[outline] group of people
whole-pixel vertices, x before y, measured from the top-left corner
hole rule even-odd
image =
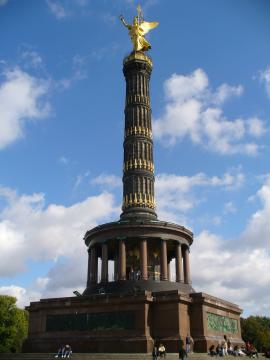
[[[258,357],[258,352],[254,345],[249,342],[248,342],[244,345],[241,346],[237,345],[233,346],[229,339],[228,340],[226,335],[224,335],[224,337],[223,341],[218,344],[217,346],[213,345],[210,346],[209,351],[209,355],[212,356],[225,356],[230,355],[237,356],[241,356]]]
[[[66,344],[67,345],[61,345],[59,349],[58,350],[57,355],[56,353],[55,358],[70,358],[70,357],[72,354],[72,350],[70,345]]]
[[[187,335],[185,341],[185,342],[182,340],[180,340],[178,355],[179,353],[179,359],[184,360],[185,360],[188,355],[192,350],[193,342],[194,344],[192,337],[189,335]],[[166,357],[166,350],[164,344],[160,343],[158,347],[156,344],[155,344],[153,348],[152,355],[153,360],[161,359]]]

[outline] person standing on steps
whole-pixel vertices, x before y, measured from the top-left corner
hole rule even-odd
[[[193,344],[193,340],[191,336],[188,334],[186,337],[186,352],[189,353],[191,352],[191,345]]]
[[[187,356],[187,351],[185,349],[183,345],[182,345],[179,350],[179,359],[184,360],[185,360],[188,355]]]

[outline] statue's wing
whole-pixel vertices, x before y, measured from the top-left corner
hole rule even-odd
[[[143,30],[143,34],[145,34],[159,25],[159,22],[148,22],[144,21],[140,24],[140,28]]]

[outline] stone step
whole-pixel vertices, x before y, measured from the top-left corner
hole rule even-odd
[[[91,353],[74,353],[70,359],[73,360],[152,360],[151,354],[128,354],[124,353],[118,354],[106,353],[97,353],[99,354]],[[55,359],[54,354],[50,353],[27,353],[5,354],[1,353],[0,356],[0,360],[51,360]],[[207,354],[203,353],[194,353],[188,355],[188,360],[201,360],[212,359]],[[170,354],[172,353],[166,355],[166,360],[178,360],[178,354]],[[235,359],[235,357],[227,356],[225,360],[230,360]]]

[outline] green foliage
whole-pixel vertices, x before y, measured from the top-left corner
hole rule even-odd
[[[16,307],[16,298],[14,297],[4,295],[0,295],[0,352],[17,352],[21,351],[21,347],[23,342],[27,335],[28,325],[28,315],[26,311]]]
[[[241,323],[242,337],[245,342],[250,341],[257,349],[257,350],[261,352],[265,349],[270,349],[270,318],[266,317],[255,316],[251,316],[245,319],[241,317]]]

